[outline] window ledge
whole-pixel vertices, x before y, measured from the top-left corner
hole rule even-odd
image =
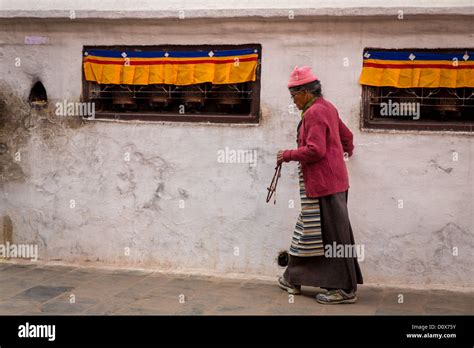
[[[143,119],[134,119],[128,120],[109,118],[97,118],[91,119],[83,118],[84,122],[92,124],[97,122],[116,123],[126,124],[131,125],[149,124],[150,125],[164,125],[173,126],[173,125],[181,127],[188,126],[201,126],[230,127],[228,126],[237,127],[256,127],[260,126],[260,123],[239,123],[227,122],[223,123],[199,121],[190,122],[180,121],[172,121],[164,119],[157,120],[155,119],[151,119],[147,120]]]
[[[474,136],[474,132],[464,131],[458,131],[436,130],[437,131],[431,130],[407,130],[397,129],[369,128],[361,127],[360,130],[361,133],[387,134],[419,135],[435,135],[444,136],[448,135],[459,136],[467,136],[472,137]]]

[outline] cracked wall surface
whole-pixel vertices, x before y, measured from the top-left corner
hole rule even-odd
[[[395,17],[391,20],[326,19],[315,21],[228,20],[142,21],[1,20],[0,25],[3,39],[0,43],[0,169],[2,233],[15,243],[38,243],[40,259],[79,263],[89,262],[126,267],[149,267],[165,270],[186,270],[273,276],[282,272],[275,263],[278,251],[288,248],[299,211],[297,163],[285,164],[278,188],[276,205],[265,203],[266,189],[273,174],[277,150],[295,148],[295,134],[299,113],[288,114],[290,98],[285,84],[294,65],[311,65],[322,82],[324,96],[336,105],[342,118],[355,134],[355,154],[347,163],[350,175],[349,210],[356,242],[365,246],[365,258],[361,265],[365,280],[370,283],[435,285],[473,287],[474,146],[472,136],[444,133],[398,132],[367,132],[359,130],[361,89],[358,82],[363,47],[466,47],[472,44],[474,26],[471,21],[461,18],[398,21]],[[61,117],[54,114],[54,102],[79,101],[81,96],[81,54],[83,45],[232,44],[262,43],[262,63],[261,120],[259,125],[213,125],[205,124],[84,121],[77,117]],[[217,163],[217,152],[228,147],[232,149],[257,150],[257,166],[241,163]],[[26,103],[32,84],[40,79],[48,92],[49,107],[33,109]],[[48,45],[24,45],[25,35],[48,36]],[[19,56],[22,66],[13,64]],[[458,154],[458,160],[453,162],[453,152]],[[350,66],[342,65],[346,57]]]

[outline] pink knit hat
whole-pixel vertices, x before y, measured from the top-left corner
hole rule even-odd
[[[289,88],[306,84],[317,80],[318,79],[313,73],[310,67],[306,66],[301,67],[296,66],[291,74],[290,79],[288,84],[288,88]]]

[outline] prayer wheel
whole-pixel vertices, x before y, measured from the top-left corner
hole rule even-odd
[[[116,107],[123,109],[133,109],[137,106],[136,105],[134,97],[133,92],[129,87],[125,86],[116,86],[113,91],[112,94],[112,104]]]

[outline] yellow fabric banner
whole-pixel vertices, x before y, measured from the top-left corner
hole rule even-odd
[[[85,53],[83,65],[86,80],[96,82],[100,84],[119,84],[142,85],[156,84],[189,85],[209,82],[215,84],[226,84],[239,83],[256,80],[256,71],[258,59],[258,53],[252,49],[206,52],[127,52],[96,50],[91,50]]]
[[[359,81],[361,85],[380,86],[389,86],[401,88],[417,88],[421,87],[430,88],[435,88],[442,87],[451,88],[474,87],[474,61],[471,60],[474,56],[471,52],[459,55],[453,54],[443,54],[403,52],[385,52],[369,51],[364,54],[363,66]]]

